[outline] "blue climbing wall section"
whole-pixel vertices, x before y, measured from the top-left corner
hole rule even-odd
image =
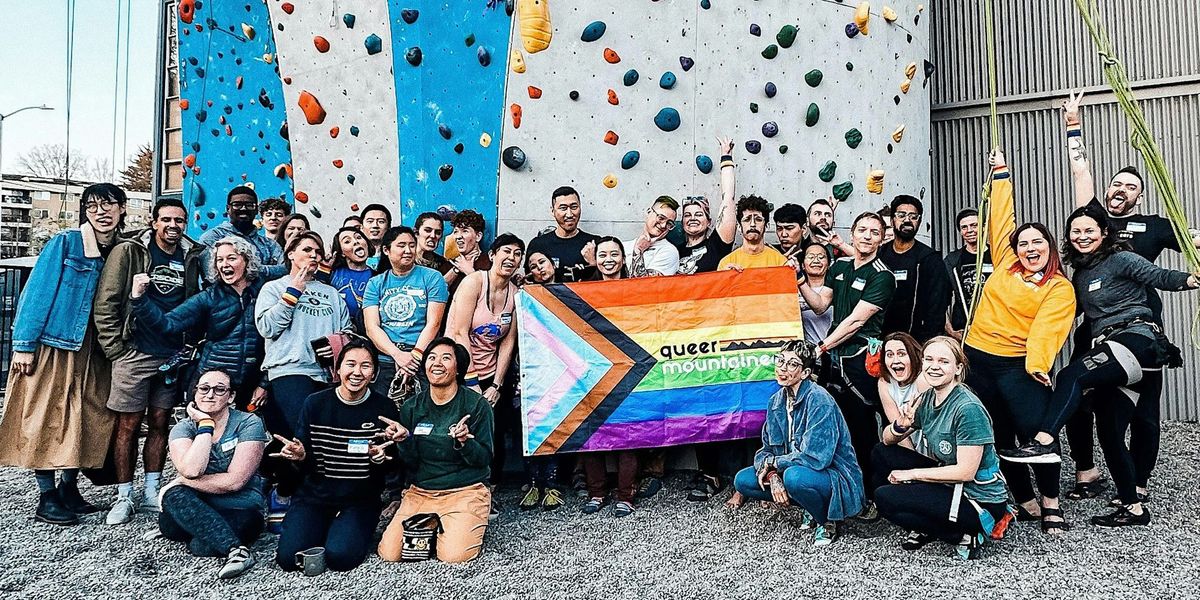
[[[260,198],[283,197],[291,203],[292,187],[287,165],[290,161],[281,81],[277,72],[275,47],[267,7],[259,0],[183,1],[178,15],[182,142],[184,158],[184,201],[190,211],[189,235],[198,236],[203,230],[224,220],[225,195],[232,186],[252,183]]]
[[[401,207],[405,224],[411,225],[417,213],[436,210],[446,216],[466,208],[480,212],[487,221],[487,238],[495,237],[497,181],[504,102],[504,88],[509,49],[510,19],[501,1],[492,9],[484,1],[420,1],[388,0],[391,20],[399,136]]]

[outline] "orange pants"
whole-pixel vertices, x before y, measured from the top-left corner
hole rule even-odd
[[[413,515],[425,513],[439,514],[443,531],[437,538],[436,552],[438,561],[450,563],[462,563],[473,559],[481,553],[491,505],[491,492],[483,483],[450,490],[436,491],[410,486],[404,493],[401,505],[383,535],[377,552],[384,561],[399,561],[403,542],[403,522]]]

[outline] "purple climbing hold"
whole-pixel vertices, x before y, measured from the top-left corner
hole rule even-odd
[[[490,65],[491,61],[491,54],[489,50],[484,46],[480,46],[477,51],[477,55],[478,61],[482,67],[486,67]]]
[[[761,36],[761,27],[757,24],[750,24],[750,34],[756,36]]]
[[[419,16],[419,11],[416,9],[401,9],[401,17],[403,21],[407,24],[412,24],[416,22]]]
[[[760,141],[756,140],[750,140],[745,143],[746,150],[752,154],[758,154],[761,150],[762,146]]]
[[[845,30],[846,36],[849,38],[854,38],[861,32],[855,23],[850,23],[846,25]]]
[[[765,137],[770,138],[774,137],[778,134],[779,130],[778,124],[774,121],[770,121],[763,124],[762,128],[762,132]]]
[[[369,55],[373,55],[382,52],[382,40],[377,34],[370,34],[364,41],[364,45]]]
[[[687,72],[694,66],[695,62],[691,57],[681,56],[679,59],[682,69]]]
[[[440,124],[438,127],[438,132],[444,139],[449,140],[452,136],[452,130],[448,126],[444,124]]]
[[[356,137],[358,136],[360,131],[359,127],[355,126],[351,126],[349,130],[349,131],[351,135]]]
[[[343,22],[347,28],[352,29],[354,28],[356,18],[354,14],[349,13],[345,13],[342,18]]]
[[[443,181],[447,181],[452,176],[453,172],[453,166],[449,164],[444,164],[440,166],[438,171],[440,179]]]
[[[773,98],[777,93],[777,89],[776,85],[772,82],[768,82],[764,87],[765,95],[769,98]]]

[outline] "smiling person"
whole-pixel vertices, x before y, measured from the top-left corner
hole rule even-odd
[[[312,394],[304,402],[295,436],[290,439],[273,435],[284,446],[272,456],[290,461],[300,470],[301,482],[283,521],[275,561],[283,571],[298,571],[297,553],[323,547],[325,564],[332,571],[348,571],[360,565],[369,553],[381,510],[381,497],[387,472],[395,468],[396,444],[404,440],[408,432],[400,430],[395,424],[400,418],[395,404],[386,397],[371,391],[369,384],[375,375],[376,355],[365,341],[354,340],[346,344],[336,360],[339,386]]]
[[[1074,270],[1072,281],[1081,309],[1091,322],[1093,338],[1090,349],[1075,357],[1058,375],[1058,384],[1040,421],[1038,433],[1018,449],[1000,452],[1003,458],[1016,462],[1035,463],[1059,460],[1058,431],[1080,403],[1084,390],[1093,389],[1099,439],[1118,493],[1119,505],[1114,513],[1091,518],[1094,525],[1108,527],[1149,524],[1150,514],[1143,504],[1148,495],[1138,495],[1134,459],[1124,439],[1136,411],[1153,410],[1141,406],[1150,399],[1140,398],[1144,373],[1182,365],[1181,351],[1169,342],[1156,323],[1148,301],[1150,290],[1181,291],[1200,288],[1200,275],[1160,268],[1125,247],[1103,211],[1091,205],[1075,210],[1066,222],[1069,245],[1064,248],[1064,259]]]
[[[1041,223],[1016,224],[1012,183],[1003,153],[997,149],[992,154],[993,176],[990,201],[989,242],[996,270],[984,285],[975,316],[965,339],[965,350],[972,366],[967,382],[993,418],[996,448],[1003,452],[1031,439],[1038,429],[1040,418],[1050,401],[1051,370],[1056,356],[1065,342],[1075,316],[1076,297],[1069,280],[1064,276],[1052,233]],[[1027,467],[1005,461],[1001,466],[1015,501],[1020,505],[1018,520],[1041,520],[1044,533],[1059,534],[1069,529],[1059,505],[1059,464],[1033,465],[1033,473],[1043,500],[1039,505]]]
[[[160,367],[184,347],[185,337],[181,334],[165,334],[149,326],[134,315],[131,298],[135,286],[145,290],[146,298],[164,312],[173,310],[198,291],[203,248],[182,234],[187,225],[187,212],[180,200],[164,199],[156,203],[152,211],[152,227],[117,243],[101,271],[93,307],[97,331],[97,339],[114,368],[107,406],[117,414],[117,429],[113,446],[118,498],[107,515],[106,522],[111,525],[127,523],[132,520],[136,507],[132,486],[136,464],[138,432],[144,417],[148,417],[143,456],[145,483],[142,505],[152,510],[158,510],[158,490],[167,450],[168,419],[181,394],[175,383],[167,384],[159,372]]]
[[[816,523],[814,546],[828,546],[839,537],[840,521],[858,514],[866,503],[862,474],[856,459],[847,425],[837,405],[827,391],[812,380],[817,358],[815,345],[801,340],[784,343],[775,359],[775,380],[781,387],[769,400],[762,435],[762,447],[755,455],[753,465],[738,472],[734,481],[735,489],[748,498],[801,507]]]
[[[287,202],[280,198],[269,198],[260,203],[259,208],[259,214],[261,218],[262,226],[262,236],[270,238],[275,238],[280,229],[285,218],[291,214],[291,207]]]
[[[162,511],[158,520],[159,530],[166,539],[185,543],[194,557],[226,557],[216,576],[221,579],[236,578],[256,563],[251,547],[264,528],[262,481],[256,473],[263,456],[265,444],[270,440],[259,417],[232,408],[235,392],[228,375],[219,370],[202,372],[193,391],[193,399],[186,406],[187,417],[175,425],[170,431],[170,452],[178,477],[162,491]]]
[[[892,272],[896,280],[896,291],[884,317],[884,333],[904,332],[923,342],[944,332],[946,311],[950,303],[950,283],[943,258],[939,253],[916,238],[923,220],[923,204],[914,196],[898,195],[890,204],[892,222],[895,233],[895,238],[880,249],[879,257]]]
[[[597,237],[578,228],[581,217],[581,201],[579,193],[571,186],[560,186],[551,193],[551,212],[556,224],[555,228],[535,237],[528,245],[528,253],[541,252],[551,259],[558,273],[556,280],[561,283],[569,283],[583,280],[585,269],[594,263],[595,244]]]
[[[258,197],[253,188],[245,185],[240,185],[231,189],[227,196],[226,212],[228,220],[206,231],[199,239],[199,243],[210,250],[218,241],[231,236],[239,237],[247,242],[257,253],[264,281],[272,280],[287,273],[287,267],[283,264],[283,253],[281,245],[275,239],[260,235],[254,221],[258,208]],[[208,265],[211,261],[210,254],[207,250],[202,262]],[[213,283],[205,271],[205,285]]]
[[[489,253],[483,251],[480,245],[484,238],[485,228],[485,220],[480,213],[469,209],[457,212],[451,221],[452,231],[451,237],[459,254],[451,261],[452,269],[446,276],[453,278],[448,282],[450,294],[453,297],[465,276],[475,272],[486,271],[492,266]]]
[[[955,221],[963,246],[947,255],[945,262],[951,281],[951,304],[947,313],[945,333],[959,340],[963,338],[968,319],[976,292],[994,271],[991,248],[985,249],[981,272],[976,272],[976,262],[979,249],[978,231],[979,219],[977,209],[967,208],[957,214]]]
[[[691,274],[716,271],[721,259],[731,252],[737,229],[735,214],[735,165],[732,155],[734,144],[730,138],[720,138],[719,142],[721,154],[720,171],[721,202],[715,227],[710,228],[709,201],[703,196],[688,196],[682,204],[682,228],[685,238],[682,245],[676,245],[680,256],[678,274]]]
[[[679,206],[678,202],[669,196],[660,196],[647,208],[642,230],[637,238],[622,242],[627,256],[630,277],[667,276],[676,274],[679,267],[679,251],[665,237],[673,229]]]
[[[397,433],[399,454],[410,474],[411,485],[404,493],[401,505],[383,535],[378,548],[379,556],[386,561],[401,561],[404,535],[404,521],[415,515],[427,513],[437,514],[441,531],[437,534],[436,557],[441,562],[460,563],[475,559],[482,550],[491,504],[491,492],[484,483],[489,479],[493,448],[493,416],[491,407],[481,395],[465,386],[464,381],[470,359],[468,351],[452,339],[443,337],[431,343],[422,365],[430,386],[404,403],[391,430]],[[497,257],[498,263],[508,259]]]
[[[736,211],[738,223],[741,228],[743,239],[743,244],[720,261],[718,270],[734,269],[741,270],[752,268],[783,266],[788,260],[779,252],[765,243],[765,232],[773,208],[767,201],[759,196],[749,195],[741,198],[737,203]]]
[[[360,226],[370,245],[370,254],[367,263],[372,269],[376,268],[382,254],[382,239],[385,233],[391,228],[392,218],[390,210],[382,204],[369,204],[361,211]]]
[[[370,257],[370,243],[365,234],[358,227],[343,227],[335,234],[334,243],[331,252],[332,259],[331,264],[330,285],[340,293],[346,306],[355,331],[360,334],[365,334],[362,305],[367,283],[374,274],[367,262]]]
[[[80,227],[55,234],[42,250],[21,294],[11,332],[13,352],[0,425],[0,464],[33,469],[40,494],[34,518],[41,522],[59,525],[77,525],[79,516],[102,510],[83,499],[77,488],[78,469],[100,467],[106,462],[114,416],[105,406],[110,387],[110,365],[98,343],[93,317],[93,299],[104,264],[124,224],[126,193],[112,183],[89,185],[79,198]],[[61,472],[61,482],[56,485],[56,470]]]
[[[930,388],[904,407],[898,416],[883,430],[883,441],[873,451],[875,497],[881,516],[911,532],[901,546],[907,550],[916,550],[937,539],[955,545],[960,559],[982,559],[982,543],[999,528],[1001,533],[1007,525],[1008,492],[1000,472],[989,415],[980,401],[963,382],[968,368],[967,358],[955,339],[940,335],[926,343],[922,351],[922,373]],[[918,431],[924,436],[929,455],[925,455],[898,445]]]
[[[800,261],[803,278],[798,287],[800,298],[801,312],[806,341],[817,344],[827,336],[832,325],[834,313],[832,309],[833,293],[832,287],[826,285],[826,278],[830,265],[831,257],[827,245],[816,241],[809,241],[804,246]]]
[[[887,335],[884,339],[881,374],[878,385],[878,391],[885,417],[888,423],[897,420],[905,407],[929,387],[928,382],[921,376],[919,359],[921,355],[921,345],[911,336],[905,333],[900,332]],[[921,437],[918,433],[912,440],[905,439],[901,444],[927,455]]]

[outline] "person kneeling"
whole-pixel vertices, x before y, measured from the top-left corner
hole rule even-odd
[[[816,364],[815,345],[799,340],[786,343],[775,358],[775,378],[782,388],[770,398],[762,434],[763,446],[755,455],[754,465],[738,472],[734,481],[734,488],[748,498],[801,506],[817,523],[814,545],[826,546],[836,539],[840,521],[858,514],[866,504],[862,476],[844,419],[831,394],[810,379]]]
[[[491,505],[491,493],[487,486],[493,454],[493,416],[491,407],[482,395],[462,385],[470,361],[468,351],[449,337],[433,340],[424,356],[423,369],[430,387],[405,402],[393,430],[401,440],[399,449],[411,479],[411,485],[404,493],[400,507],[384,533],[378,548],[379,555],[384,561],[418,560],[422,557],[405,554],[405,522],[412,517],[435,515],[439,525],[435,546],[437,560],[449,563],[462,563],[476,558],[481,552]]]
[[[962,383],[967,371],[966,358],[957,341],[940,335],[926,343],[923,349],[923,373],[931,388],[902,408],[899,417],[883,431],[883,440],[873,451],[877,507],[883,517],[911,532],[901,547],[915,551],[937,538],[956,545],[962,559],[979,559],[984,536],[1001,537],[1011,518],[1007,503],[1008,489],[1000,473],[990,416],[974,393]],[[917,430],[921,431],[927,456],[899,445]]]
[[[234,394],[229,374],[211,369],[200,376],[194,390],[193,401],[187,405],[187,417],[172,428],[168,438],[170,455],[179,477],[161,491],[160,531],[167,539],[186,543],[192,554],[198,556],[227,557],[217,574],[220,579],[236,578],[255,564],[254,553],[248,548],[263,530],[265,501],[260,477],[256,474],[268,438],[260,417],[233,409]]]

